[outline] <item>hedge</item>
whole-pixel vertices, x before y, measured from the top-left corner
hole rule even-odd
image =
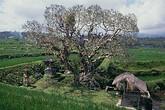
[[[45,74],[43,73],[44,71],[45,66],[44,65],[42,62],[43,61],[37,61],[35,62],[20,64],[13,66],[6,67],[0,68],[0,82],[1,82],[14,85],[22,85],[23,83],[23,73],[24,69],[29,69],[29,72],[31,77],[29,78],[31,78],[30,82],[31,80],[31,83],[33,83],[40,78],[41,78],[41,75]],[[59,60],[58,59],[55,63],[56,72],[58,72],[62,69],[63,69],[61,64]]]
[[[42,61],[38,61],[38,62],[29,63],[21,64],[17,65],[4,68],[0,68],[0,82],[1,82],[14,85],[22,85],[23,83],[23,73],[24,69],[29,69],[30,73],[30,75],[34,75],[34,77],[36,73],[42,73],[44,69],[44,65],[40,62]]]

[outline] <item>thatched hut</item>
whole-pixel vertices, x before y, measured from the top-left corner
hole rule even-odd
[[[121,74],[115,78],[112,84],[112,85],[116,85],[118,89],[122,89],[120,88],[124,85],[120,82],[124,80],[125,82],[126,80],[127,85],[125,89],[127,91],[135,91],[139,90],[140,94],[141,93],[149,95],[147,96],[150,97],[149,91],[147,89],[146,83],[143,81],[139,79],[132,74],[128,72],[124,72],[126,73]]]
[[[125,103],[127,103],[127,101],[131,100],[132,103],[134,99],[135,101],[136,99],[135,104],[135,106],[136,104],[139,109],[140,103],[140,99],[143,100],[145,98],[150,99],[150,94],[148,90],[147,89],[146,83],[143,81],[139,79],[132,74],[128,72],[124,72],[126,73],[121,74],[115,78],[113,82],[112,81],[112,85],[116,85],[116,86],[118,89],[119,90],[123,92],[123,96],[122,94],[124,102]],[[142,100],[141,103],[143,103]]]

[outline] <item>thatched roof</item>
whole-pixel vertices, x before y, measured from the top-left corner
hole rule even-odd
[[[129,84],[130,83],[135,87],[141,91],[139,92],[146,93],[148,94],[149,93],[147,89],[146,83],[143,81],[139,79],[132,74],[128,72],[124,72],[126,73],[121,74],[115,78],[112,84],[113,85],[120,83],[122,80],[126,80]]]

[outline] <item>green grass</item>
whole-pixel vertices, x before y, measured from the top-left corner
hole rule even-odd
[[[16,49],[7,49],[3,50],[0,50],[0,55],[7,55],[20,54],[29,54],[38,53],[42,53],[44,51],[42,50],[36,50],[38,51],[34,50],[28,50],[28,51]]]
[[[141,61],[131,62],[126,64],[122,64],[120,65],[123,69],[133,71],[138,71],[139,70],[144,71],[151,70],[155,70],[159,71],[160,70],[161,71],[165,69],[165,60],[160,60],[162,61],[158,60],[153,61],[155,60],[151,61]]]
[[[79,100],[87,100],[96,103],[102,104],[115,105],[117,102],[119,97],[117,95],[116,96],[114,91],[107,92],[103,91],[101,91],[91,90],[85,86],[82,85],[78,86],[74,85],[73,83],[74,79],[72,74],[68,75],[61,75],[66,78],[59,82],[57,79],[50,79],[44,76],[45,77],[41,79],[34,84],[37,88],[35,89],[40,90],[41,90],[47,93],[57,93],[63,95],[70,96],[68,97],[73,97]]]
[[[163,109],[165,109],[165,104],[162,104],[161,107]]]
[[[27,109],[38,109],[36,110],[45,109],[49,109],[66,110],[64,109],[71,110],[76,110],[74,109],[83,110],[99,110],[106,109],[108,110],[123,109],[115,107],[119,97],[115,95],[115,92],[111,91],[112,92],[98,91],[90,90],[83,86],[77,86],[73,84],[73,75],[66,75],[68,76],[62,75],[66,78],[60,82],[56,79],[48,79],[44,77],[38,81],[35,85],[37,90],[31,90],[25,89],[27,88],[14,87],[6,85],[0,83],[0,110]],[[124,67],[120,64],[121,68],[127,71],[139,71],[143,72],[152,70],[163,71],[165,70],[165,50],[156,48],[135,48],[133,49],[129,49],[129,53],[134,55],[135,62]],[[24,54],[27,53],[39,53],[44,50],[36,47],[27,51],[26,52],[24,46],[23,48],[24,42],[22,41],[4,40],[0,40],[0,55]],[[41,61],[46,58],[51,57],[49,56],[41,56],[37,57],[27,57],[8,59],[0,59],[0,68],[10,67],[12,66],[39,61]],[[143,76],[137,76],[146,82],[149,86],[152,92],[154,90],[154,86],[159,82],[163,82],[165,75],[163,74],[154,76],[153,75]],[[103,67],[107,70],[109,65],[112,60],[107,58],[99,65]],[[72,54],[68,57],[72,60],[76,61],[79,59],[78,55]],[[45,91],[44,92],[38,91],[39,90]]]
[[[129,69],[134,70],[138,69],[138,70],[142,68],[143,70],[144,68],[148,69],[156,67],[160,68],[164,68],[165,64],[164,66],[164,62],[162,66],[162,64],[160,64],[165,61],[165,49],[153,48],[136,48],[134,49],[129,49],[129,53],[133,56],[135,63],[130,63],[130,65],[126,68]],[[103,63],[99,66],[102,66],[106,68],[107,68],[110,62],[112,62],[112,60],[107,58],[102,62]],[[117,60],[116,58],[113,59]]]
[[[0,68],[5,67],[12,66],[24,63],[28,63],[38,61],[43,60],[49,57],[55,58],[54,57],[53,55],[49,56],[45,56],[33,57],[23,57],[19,58],[7,59],[1,59],[0,62]]]
[[[28,47],[24,45],[26,43],[23,41],[9,40],[2,40],[1,38],[0,43],[0,55],[5,55],[20,54],[25,54],[32,53],[30,54],[35,53],[39,53],[43,52],[44,49],[43,48],[39,48],[35,46],[31,43],[30,45],[29,43],[30,47],[28,50],[26,48]]]
[[[30,47],[29,50],[25,51],[26,50],[24,45],[24,41],[8,40],[0,40],[0,55],[18,54],[33,53],[39,53],[43,52],[44,49],[42,48],[38,48],[31,43],[32,44],[28,44],[31,45],[31,49]],[[133,55],[134,55],[135,61],[140,61],[157,60],[165,60],[165,49],[153,48],[149,48],[143,47],[145,48],[140,47],[142,48],[137,48],[129,49],[129,53]],[[77,59],[78,59],[78,56],[71,55],[70,58]]]
[[[161,80],[165,79],[165,75],[159,75],[155,76],[138,76],[138,78],[146,82],[157,80]]]
[[[52,94],[48,94],[40,91],[32,90],[27,90],[29,89],[19,87],[11,86],[0,83],[0,105],[0,110],[123,110],[123,108],[118,108],[110,104],[109,105],[103,104],[98,104],[91,102],[87,100],[78,100],[73,97],[68,97],[60,95],[56,93]]]
[[[101,64],[100,64],[99,68],[105,68],[103,69],[107,70],[109,65],[111,61],[111,59],[107,58],[106,59],[105,58]]]
[[[137,48],[135,49],[129,49],[129,53],[133,55],[134,55],[135,61],[152,61],[155,60],[153,61],[158,60],[165,60],[165,49],[153,48]]]
[[[12,66],[20,64],[33,62],[37,61],[41,61],[49,57],[51,57],[57,60],[59,60],[59,58],[55,58],[55,56],[53,55],[48,55],[46,56],[31,57],[23,57],[19,58],[5,59],[0,59],[0,68],[5,67]],[[71,54],[70,59],[74,60],[78,60],[79,57],[77,55]]]

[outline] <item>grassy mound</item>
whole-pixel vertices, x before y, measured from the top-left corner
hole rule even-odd
[[[57,78],[51,78],[46,75],[42,76],[44,77],[42,78],[33,85],[37,87],[35,89],[41,90],[47,93],[57,93],[63,95],[70,96],[68,97],[73,97],[79,100],[87,100],[96,103],[103,104],[108,104],[115,105],[117,102],[119,97],[116,95],[114,91],[104,92],[106,91],[101,90],[95,91],[97,90],[91,90],[87,87],[84,85],[78,85],[80,86],[74,85],[74,78],[72,74],[68,75],[66,75],[62,74],[61,76]],[[61,79],[60,77],[64,77],[63,80],[58,80]]]
[[[118,108],[114,106],[110,105],[106,105],[93,103],[89,101],[85,100],[77,100],[73,98],[64,96],[57,94],[48,94],[40,91],[30,90],[23,88],[12,86],[7,85],[0,83],[0,105],[0,110],[53,110],[51,109],[60,110],[103,110],[107,109],[112,110],[121,110],[124,108]]]

